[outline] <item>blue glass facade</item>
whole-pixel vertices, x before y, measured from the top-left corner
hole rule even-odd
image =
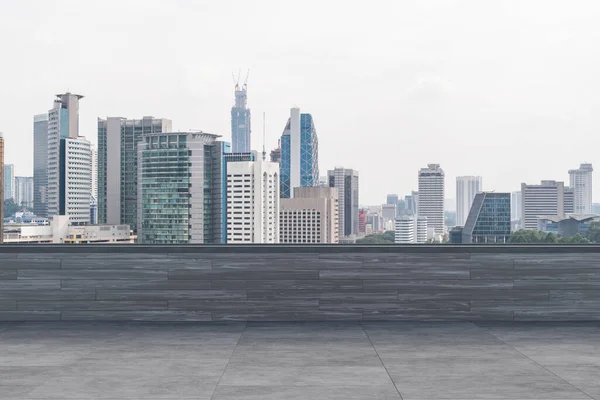
[[[307,187],[318,186],[319,182],[318,149],[318,137],[312,116],[309,114],[300,114],[300,149],[292,149],[291,126],[291,120],[288,121],[280,142],[281,150],[280,175],[280,192],[282,198],[290,198],[293,188],[291,183],[292,179],[292,174],[299,174],[300,186]],[[292,153],[298,151],[300,154],[300,171],[292,171],[291,159]]]
[[[510,193],[488,193],[484,192],[476,195],[463,231],[463,243],[504,243],[508,242],[511,231],[511,197]]]

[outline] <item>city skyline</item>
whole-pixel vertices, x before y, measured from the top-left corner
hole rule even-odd
[[[568,171],[581,163],[600,163],[593,149],[599,146],[600,117],[593,111],[600,108],[598,71],[600,60],[595,51],[596,17],[600,15],[600,3],[579,0],[570,6],[534,0],[517,9],[467,0],[458,4],[425,5],[383,1],[367,10],[351,7],[344,8],[345,18],[335,18],[337,7],[308,0],[293,18],[269,18],[269,24],[263,24],[266,15],[285,16],[289,6],[266,0],[255,6],[236,1],[233,14],[230,7],[217,3],[208,8],[182,1],[150,2],[142,9],[130,1],[77,4],[61,0],[51,3],[33,0],[26,7],[20,2],[9,1],[4,7],[0,35],[7,59],[20,60],[6,65],[0,84],[10,96],[0,99],[0,106],[6,111],[0,119],[7,146],[6,160],[22,176],[33,176],[31,116],[48,109],[48,94],[69,91],[86,95],[80,123],[82,135],[94,142],[96,119],[114,115],[139,118],[145,115],[173,119],[176,131],[201,130],[218,134],[230,142],[232,94],[231,70],[251,69],[251,107],[255,116],[267,112],[266,149],[275,148],[291,107],[296,105],[314,115],[319,131],[322,172],[343,165],[361,171],[361,203],[380,204],[387,193],[409,194],[418,185],[414,171],[426,163],[440,163],[446,171],[446,193],[452,193],[456,176],[476,174],[483,177],[487,188],[504,192],[518,191],[521,182],[534,183],[548,178],[568,182]],[[164,61],[149,64],[144,57],[125,57],[133,50],[150,53],[159,48],[166,48]],[[165,35],[154,28],[166,18],[180,21],[178,29]],[[262,121],[255,118],[253,150],[262,149]],[[369,25],[370,36],[355,28],[370,16],[382,19],[377,25]],[[461,29],[423,30],[423,20],[435,25],[457,24]],[[577,151],[564,152],[563,138],[586,144]],[[198,36],[214,37],[195,52],[189,52]],[[77,34],[64,41],[62,26],[70,26]],[[318,22],[310,32],[300,29],[308,19]],[[207,22],[199,29],[186,22],[200,18]],[[52,63],[39,64],[31,57],[54,58]],[[600,201],[600,185],[595,185],[594,202]],[[245,31],[245,46],[239,46],[239,31]],[[395,169],[393,181],[380,170]],[[545,154],[562,154],[550,163]],[[102,61],[98,63],[98,48],[104,49]],[[398,149],[411,149],[399,158]],[[128,96],[114,96],[117,91],[127,92]],[[379,151],[368,152],[369,144]],[[516,28],[506,33],[506,25]]]

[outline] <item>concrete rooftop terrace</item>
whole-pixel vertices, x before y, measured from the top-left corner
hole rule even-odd
[[[0,324],[0,399],[190,399],[205,400],[254,399],[258,400],[279,399],[366,399],[600,399],[600,323],[527,323],[413,322],[249,322],[215,323],[6,322]]]

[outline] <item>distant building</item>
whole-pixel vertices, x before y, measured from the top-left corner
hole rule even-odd
[[[4,199],[6,200],[10,199],[15,200],[15,169],[13,164],[4,164]]]
[[[368,213],[366,217],[366,221],[365,232],[367,235],[380,232],[382,230],[381,225],[381,219],[379,214],[377,213]]]
[[[449,232],[449,243],[452,244],[462,244],[463,242],[463,227],[461,226],[457,226],[452,228]]]
[[[564,215],[565,205],[565,190],[563,182],[551,181],[542,181],[540,185],[528,185],[523,182],[521,186],[522,200],[522,206],[521,208],[523,215],[521,227],[525,229],[532,229],[534,230],[538,228],[538,218],[541,216],[560,216]]]
[[[439,164],[429,164],[427,168],[422,168],[419,172],[418,176],[419,184],[418,215],[427,217],[428,224],[428,228],[435,228],[435,234],[444,235],[444,189],[445,175]]]
[[[144,135],[151,135],[172,131],[172,121],[167,119],[146,116],[140,119],[128,119],[120,117],[109,117],[105,119],[98,119],[97,123],[98,139],[98,170],[97,195],[96,199],[98,204],[98,221],[102,224],[129,224],[134,231],[137,229],[138,209],[138,148]],[[167,146],[168,136],[163,136],[163,146]]]
[[[270,161],[276,163],[281,163],[281,140],[279,140],[278,147],[270,152]]]
[[[384,223],[385,224],[386,224],[390,221],[394,221],[396,220],[397,212],[397,204],[395,203],[387,203],[389,204],[382,205],[382,216]]]
[[[568,214],[564,216],[540,216],[538,219],[538,230],[547,233],[553,233],[559,237],[572,237],[579,233],[580,235],[585,236],[593,222],[600,221],[600,215],[588,214]]]
[[[521,221],[522,217],[522,194],[521,190],[516,192],[511,193],[511,220],[514,221]]]
[[[4,243],[53,243],[76,244],[99,244],[134,243],[135,237],[130,229],[128,225],[99,225],[77,226],[69,225],[69,216],[55,216],[50,224],[46,225],[24,224],[14,224],[6,226],[3,232]]]
[[[366,209],[360,209],[358,219],[359,217],[359,234],[365,234],[366,232],[367,211]]]
[[[593,203],[592,208],[592,214],[600,214],[600,203]]]
[[[235,86],[235,104],[231,111],[232,147],[232,153],[246,153],[251,151],[251,114],[250,110],[247,106],[247,85],[245,82],[241,87],[238,82]]]
[[[359,197],[359,176],[358,171],[352,169],[336,168],[333,170],[328,171],[329,186],[337,188],[339,199],[338,203],[339,211],[339,233],[340,237],[353,235],[357,235],[359,230],[358,223]]]
[[[163,133],[145,134],[138,151],[138,202],[137,209],[139,214],[137,232],[142,243],[155,244],[181,244],[222,243],[223,233],[223,189],[224,177],[222,171],[223,159],[222,142],[217,141],[218,136],[201,132],[167,132]]]
[[[33,177],[15,177],[15,197],[14,199],[16,204],[23,206],[29,209],[33,209],[34,185],[34,181]]]
[[[511,197],[510,193],[481,192],[477,194],[475,198],[465,225],[463,229],[463,243],[505,243],[509,241],[511,230],[511,211],[510,207]]]
[[[414,215],[409,215],[405,214],[397,217],[395,221],[395,243],[400,244],[422,244],[427,242],[427,217],[418,217]]]
[[[592,214],[592,197],[593,181],[592,177],[593,173],[593,169],[592,164],[586,163],[580,165],[579,169],[569,170],[570,180],[570,187],[574,192],[574,213],[581,214]]]
[[[318,138],[314,122],[311,114],[301,114],[299,108],[292,108],[286,125],[280,141],[281,145],[281,155],[280,176],[281,188],[280,192],[282,198],[290,198],[293,194],[293,188],[298,187],[306,187],[317,186],[319,181],[318,146]]]
[[[33,164],[34,194],[34,200],[33,211],[40,216],[47,217],[47,210],[48,170],[48,114],[34,115],[34,129],[33,134],[34,156]]]
[[[574,213],[575,207],[575,196],[574,189],[569,187],[565,187],[564,192],[564,201],[563,214],[570,214]]]
[[[417,214],[418,210],[417,203],[418,205],[418,192],[413,191],[410,195],[405,196],[406,209],[407,213],[412,214]]]
[[[336,188],[322,187],[300,187],[294,189],[294,197],[289,199],[281,199],[280,210],[280,244],[304,244],[308,243],[321,244],[334,244],[339,243],[338,220],[338,194]]]
[[[90,196],[90,224],[95,225],[99,224],[98,223],[98,209],[97,200],[92,196]]]
[[[0,174],[0,192],[1,190],[0,197],[0,232],[3,232],[4,220],[4,174]],[[4,165],[4,141],[3,134],[4,133],[0,132],[0,165]],[[0,237],[0,243],[4,242],[3,241],[3,237]]]
[[[397,205],[399,200],[399,198],[397,194],[388,194],[386,197],[386,204],[390,204]]]
[[[279,184],[279,164],[261,160],[241,162],[231,162],[227,164],[227,243],[279,243],[279,216],[280,207]]]
[[[91,160],[92,164],[91,169],[91,194],[96,201],[98,197],[98,153],[97,149],[95,145],[91,144],[90,148],[91,152]]]
[[[464,226],[476,195],[483,190],[482,183],[482,177],[478,176],[461,176],[456,178],[456,226]]]

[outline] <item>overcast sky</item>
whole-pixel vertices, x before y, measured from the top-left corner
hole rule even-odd
[[[406,194],[417,188],[417,171],[429,163],[439,163],[446,172],[446,198],[455,198],[455,176],[482,175],[485,190],[515,191],[521,182],[536,183],[543,179],[568,180],[568,170],[588,161],[600,168],[600,4],[595,0],[421,0],[374,0],[367,2],[332,0],[138,0],[0,0],[0,131],[5,132],[5,162],[16,164],[16,175],[32,175],[32,117],[51,108],[54,94],[68,91],[84,95],[80,112],[80,132],[96,143],[96,118],[110,116],[137,118],[147,115],[172,119],[176,130],[198,129],[230,138],[230,109],[234,101],[232,70],[250,69],[248,101],[253,113],[253,148],[262,149],[262,112],[267,114],[267,150],[275,147],[293,105],[313,115],[318,133],[321,176],[336,165],[360,171],[360,204],[384,203],[386,193]],[[594,201],[600,200],[600,183],[595,178]]]

